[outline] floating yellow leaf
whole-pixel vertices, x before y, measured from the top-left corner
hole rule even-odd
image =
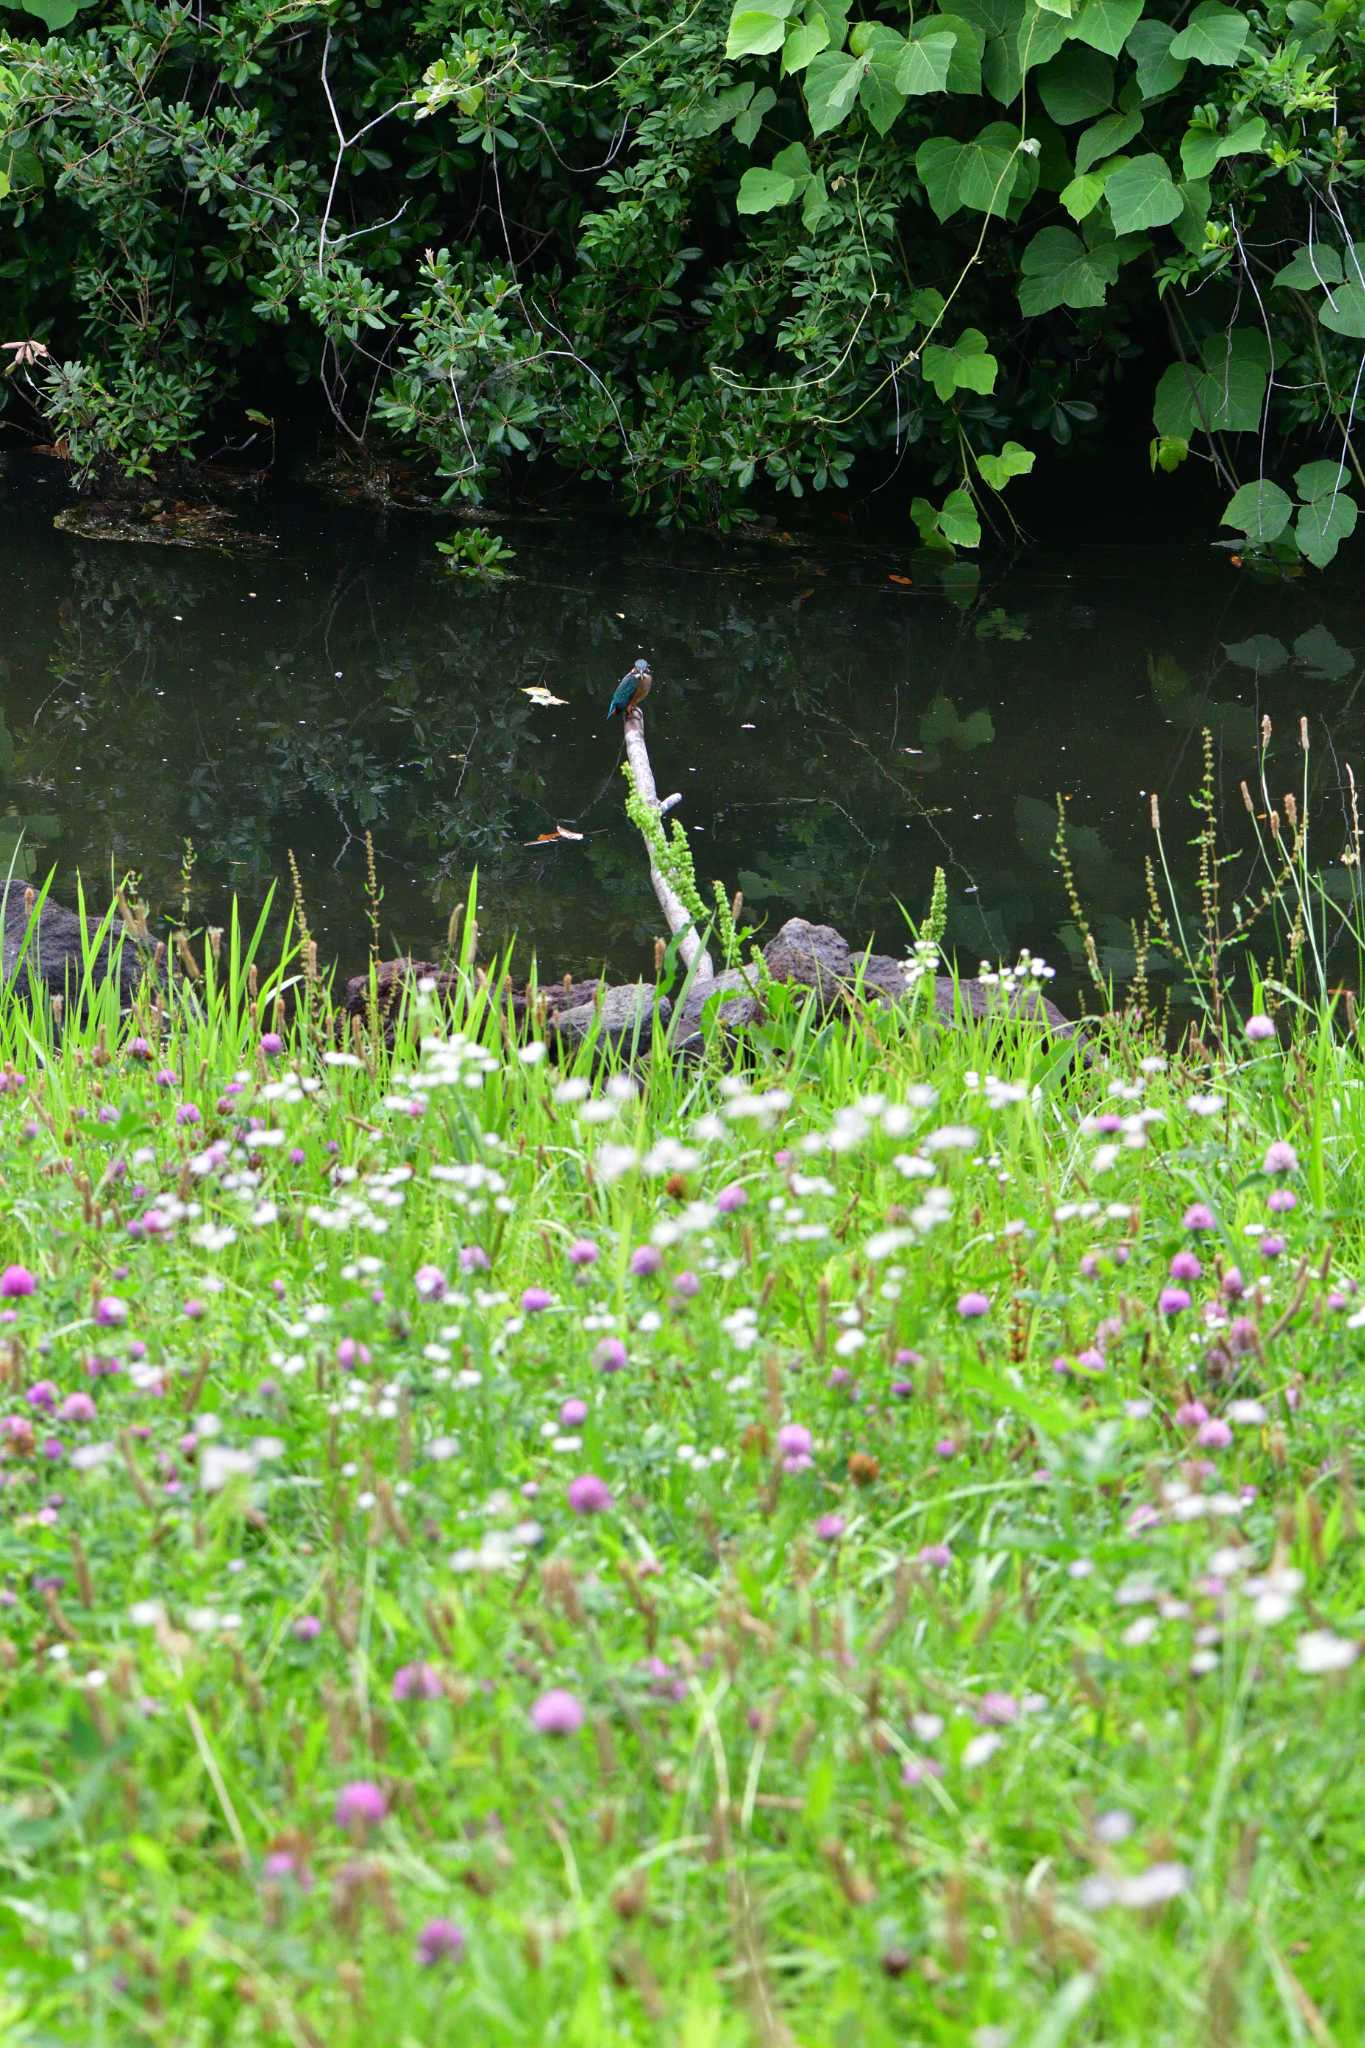
[[[534,840],[523,843],[530,846],[560,841],[581,842],[585,835],[557,825],[552,831],[540,834]]]
[[[563,706],[569,701],[558,697],[541,684],[524,688],[522,693],[526,695],[532,703],[541,706]]]

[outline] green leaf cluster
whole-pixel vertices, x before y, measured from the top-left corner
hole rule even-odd
[[[1365,149],[1341,110],[1365,103],[1365,44],[1344,0],[950,0],[909,11],[889,0],[665,0],[645,14],[627,0],[407,0],[341,17],[311,1],[227,0],[210,17],[165,0],[105,9],[84,0],[0,0],[0,279],[7,336],[46,348],[0,380],[0,407],[62,442],[80,476],[145,476],[241,432],[286,375],[312,396],[313,420],[363,444],[381,435],[429,464],[447,495],[479,504],[510,466],[541,460],[614,487],[630,510],[661,520],[732,524],[765,492],[799,499],[879,475],[894,445],[908,464],[912,518],[932,546],[975,546],[990,493],[1076,437],[1101,438],[1150,398],[1153,467],[1184,480],[1212,461],[1259,536],[1284,508],[1259,487],[1263,438],[1288,476],[1342,452],[1358,476],[1353,397],[1365,344]],[[1319,562],[1348,536],[1340,493],[1295,498],[1270,546]]]

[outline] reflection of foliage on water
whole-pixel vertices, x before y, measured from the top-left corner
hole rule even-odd
[[[632,972],[647,962],[658,919],[624,810],[618,735],[604,724],[610,686],[639,651],[655,662],[649,736],[661,789],[681,789],[701,879],[740,888],[768,929],[798,911],[893,947],[904,942],[900,905],[918,915],[936,864],[950,877],[950,939],[970,966],[1032,944],[1063,966],[1076,947],[1052,855],[1056,791],[1072,792],[1072,860],[1107,972],[1125,972],[1133,949],[1127,920],[1142,909],[1143,789],[1192,787],[1199,728],[1210,724],[1226,747],[1229,792],[1254,761],[1257,717],[1269,691],[1349,703],[1355,660],[1323,624],[1269,645],[1252,631],[1211,643],[1202,602],[1151,651],[1145,605],[1112,648],[1069,585],[1029,587],[1027,640],[976,632],[976,614],[890,588],[875,557],[806,558],[757,546],[721,556],[632,542],[626,557],[559,535],[519,542],[520,581],[453,584],[402,520],[384,535],[303,537],[267,565],[67,546],[29,556],[34,593],[4,693],[14,748],[0,803],[47,827],[61,876],[134,864],[155,906],[176,902],[183,839],[196,842],[201,914],[216,916],[229,887],[256,901],[297,851],[315,930],[348,960],[363,946],[363,834],[373,831],[384,889],[384,941],[429,952],[476,864],[488,942],[519,932],[556,972],[601,960]],[[561,822],[583,840],[528,845]],[[1021,618],[990,590],[985,619]],[[567,703],[547,709],[524,694],[540,685]]]

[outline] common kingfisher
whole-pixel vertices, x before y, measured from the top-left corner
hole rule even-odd
[[[642,704],[649,694],[653,683],[652,670],[648,661],[639,657],[632,667],[616,686],[610,702],[608,719],[633,709]]]

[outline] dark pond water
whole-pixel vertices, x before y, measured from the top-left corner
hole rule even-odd
[[[661,790],[682,789],[700,875],[739,888],[770,929],[794,911],[836,923],[851,939],[902,949],[901,903],[922,912],[936,862],[951,880],[951,936],[965,965],[1034,947],[1072,979],[1078,950],[1052,854],[1057,793],[1066,795],[1077,877],[1108,964],[1122,971],[1149,841],[1147,791],[1158,790],[1173,839],[1185,836],[1205,724],[1214,730],[1230,826],[1241,831],[1237,781],[1253,770],[1260,715],[1276,720],[1279,787],[1298,777],[1297,717],[1313,718],[1326,854],[1339,849],[1341,763],[1365,764],[1365,625],[1350,572],[1288,584],[1260,584],[1205,545],[1050,544],[947,583],[905,547],[778,535],[731,546],[672,540],[584,515],[516,525],[516,580],[485,586],[451,579],[433,551],[441,527],[418,515],[343,512],[305,493],[278,500],[261,515],[277,547],[256,560],[79,540],[51,531],[56,484],[0,480],[0,861],[39,876],[56,866],[58,892],[132,866],[156,909],[177,904],[183,841],[195,844],[195,917],[215,922],[232,890],[253,907],[296,854],[313,924],[329,955],[359,966],[365,949],[363,833],[373,832],[383,890],[384,947],[431,953],[477,864],[485,933],[533,943],[548,971],[644,967],[658,923],[637,840],[623,817],[618,734],[603,723],[612,683],[641,651],[656,668],[648,736]],[[530,845],[561,824],[582,841]],[[538,706],[535,687],[566,701]]]

